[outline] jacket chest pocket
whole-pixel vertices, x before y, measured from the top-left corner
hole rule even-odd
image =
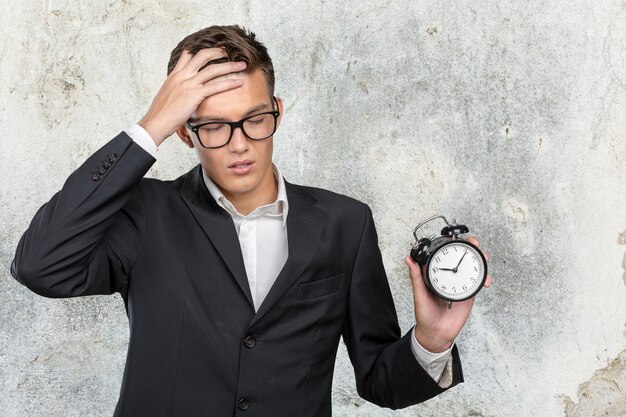
[[[338,292],[341,288],[341,284],[346,274],[340,274],[331,277],[299,284],[297,295],[297,300],[307,300],[326,296]]]

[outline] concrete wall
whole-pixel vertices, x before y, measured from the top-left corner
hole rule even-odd
[[[311,1],[279,2],[235,0],[230,2],[121,0],[100,2],[5,0],[0,5],[0,385],[0,416],[111,416],[118,395],[129,331],[120,296],[51,300],[33,295],[9,276],[9,267],[17,241],[38,207],[60,188],[65,178],[93,151],[144,114],[164,77],[169,52],[185,34],[211,24],[241,23],[254,30],[270,49],[277,69],[277,92],[286,102],[287,113],[275,140],[275,159],[289,181],[324,187],[353,196],[371,204],[403,331],[413,323],[410,286],[402,259],[412,242],[411,227],[430,214],[442,213],[468,223],[492,256],[493,288],[481,293],[473,314],[458,340],[467,382],[429,402],[397,412],[379,409],[357,397],[351,368],[343,346],[338,356],[333,395],[336,416],[559,416],[626,415],[626,338],[626,2],[616,0],[522,1]],[[158,161],[148,175],[166,179],[176,177],[196,164],[195,155],[173,137],[160,148]]]

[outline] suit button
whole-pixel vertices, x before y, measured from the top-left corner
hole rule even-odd
[[[104,168],[109,168],[112,164],[108,159],[103,161],[102,166],[104,166]]]
[[[244,339],[244,345],[248,348],[253,348],[256,344],[256,340],[254,337],[250,336],[249,336]]]
[[[97,172],[93,172],[95,173],[92,173],[92,177],[91,177],[93,181],[97,181],[101,178],[100,174],[97,173]]]
[[[116,160],[118,156],[117,153],[112,153],[107,156],[107,159],[111,162],[115,161]]]
[[[249,407],[249,401],[243,398],[238,401],[238,408],[243,411],[247,410]]]
[[[106,172],[106,168],[105,168],[101,166],[99,168],[98,166],[97,172],[100,174],[104,174]]]

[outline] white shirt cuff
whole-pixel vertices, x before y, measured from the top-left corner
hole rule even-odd
[[[148,132],[142,127],[138,124],[134,124],[125,130],[125,132],[134,142],[140,146],[149,153],[156,159],[157,151],[157,146],[152,138]]]
[[[421,346],[415,337],[414,331],[411,329],[411,349],[418,363],[433,379],[439,383],[446,366],[451,359],[451,353],[454,343],[445,351],[438,353],[432,353]]]

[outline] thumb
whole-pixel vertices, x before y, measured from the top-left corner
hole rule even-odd
[[[425,289],[425,284],[423,280],[421,271],[420,266],[409,256],[405,256],[404,260],[409,269],[409,272],[414,290],[421,291]]]

